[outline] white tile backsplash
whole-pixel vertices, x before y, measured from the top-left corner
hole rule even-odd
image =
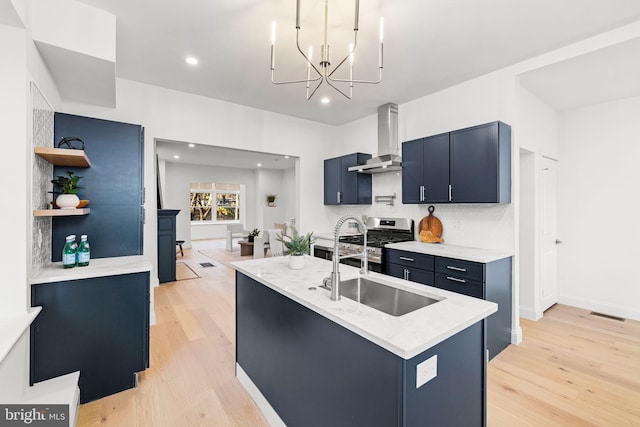
[[[53,188],[50,182],[53,175],[53,167],[50,163],[33,153],[34,146],[52,147],[54,138],[54,112],[35,84],[31,82],[32,122],[32,186],[32,209],[47,209],[53,196],[45,190]],[[52,223],[51,217],[32,217],[32,253],[31,262],[33,275],[41,270],[43,266],[51,262],[51,247]]]
[[[443,236],[446,243],[454,245],[490,249],[508,252],[513,252],[514,248],[514,205],[510,204],[435,204],[434,215],[440,219],[443,225]],[[402,204],[402,187],[401,172],[373,174],[372,178],[372,194],[374,201],[371,206],[361,206],[357,205],[328,207],[327,211],[336,218],[328,220],[335,222],[342,215],[351,214],[358,217],[362,215],[389,217],[408,217],[414,220],[417,240],[419,221],[429,214],[428,209],[429,205]],[[387,196],[395,193],[396,197],[394,201],[394,206],[375,202],[375,196]],[[330,230],[314,230],[319,233]]]

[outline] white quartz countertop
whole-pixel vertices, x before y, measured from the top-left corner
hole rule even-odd
[[[513,256],[513,253],[499,251],[479,248],[451,245],[444,243],[426,243],[419,241],[404,242],[389,244],[385,245],[385,248],[401,250],[419,253],[446,257],[475,262],[486,263]]]
[[[61,262],[52,263],[46,266],[37,274],[31,280],[31,285],[39,284],[108,276],[151,271],[152,265],[142,256],[126,256],[122,257],[116,257],[91,259],[88,266],[64,269]]]
[[[33,307],[22,313],[13,313],[0,315],[0,364],[2,363],[13,347],[40,312],[42,307]]]
[[[241,261],[232,263],[238,271],[380,346],[405,359],[410,359],[497,311],[497,304],[479,299],[470,297],[372,272],[367,276],[385,284],[441,300],[438,302],[398,317],[392,316],[344,297],[337,301],[330,301],[330,292],[320,287],[323,278],[328,276],[332,268],[332,262],[315,257],[305,256],[305,268],[300,270],[293,270],[288,267],[288,256]],[[342,281],[359,276],[359,269],[341,264],[340,270]]]

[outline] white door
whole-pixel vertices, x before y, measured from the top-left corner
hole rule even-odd
[[[558,232],[558,161],[543,157],[542,162],[540,207],[541,206],[541,233],[540,280],[540,304],[542,312],[558,302],[559,293],[558,246],[560,242]]]

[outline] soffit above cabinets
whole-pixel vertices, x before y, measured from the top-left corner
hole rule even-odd
[[[71,0],[36,0],[33,2],[31,23],[33,40],[50,72],[63,99],[110,107],[116,107],[116,16],[96,8]]]
[[[577,108],[634,96],[640,96],[640,54],[640,37],[609,46],[525,73],[520,76],[522,85],[548,105],[559,111]]]

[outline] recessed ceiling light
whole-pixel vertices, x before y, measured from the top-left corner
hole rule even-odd
[[[194,57],[190,56],[185,58],[185,62],[190,65],[197,65],[198,63],[198,59]]]
[[[178,159],[181,157],[178,155],[174,155],[174,157],[173,155],[174,159]]]
[[[257,167],[261,167],[263,165],[261,163],[257,163]]]
[[[320,100],[322,104],[326,104],[330,103],[330,99],[327,97],[322,97],[324,98],[320,98],[322,99]]]
[[[195,146],[195,144],[191,143],[187,145],[189,146],[187,147],[194,148]]]

